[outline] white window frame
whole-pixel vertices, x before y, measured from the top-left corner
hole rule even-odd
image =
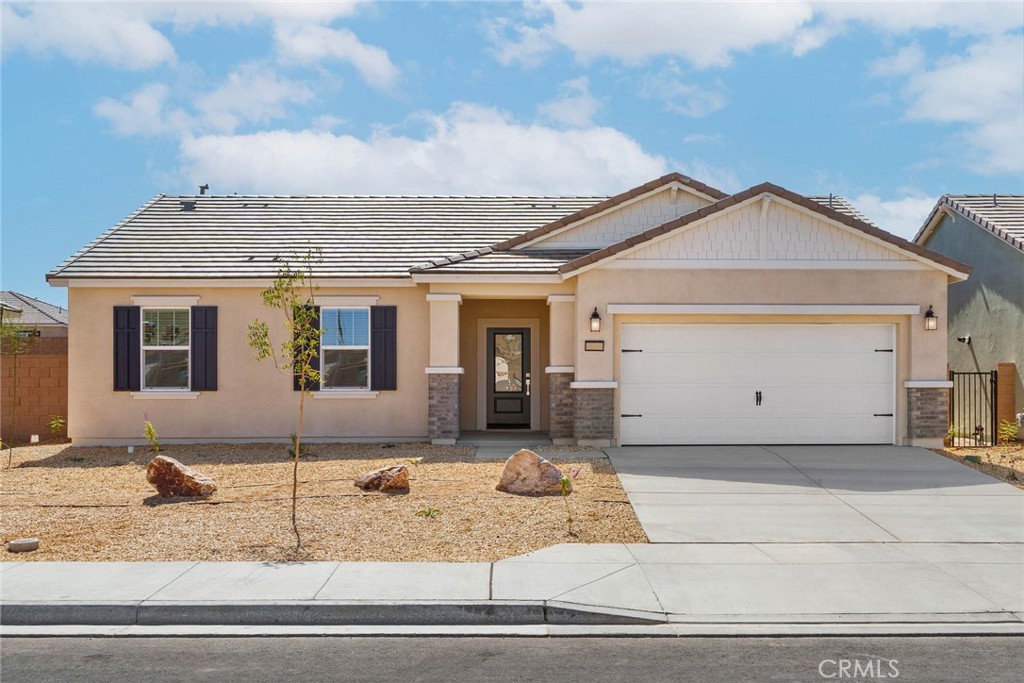
[[[347,393],[361,393],[370,392],[372,380],[371,374],[372,362],[372,352],[371,348],[372,336],[370,306],[320,306],[320,323],[321,327],[319,355],[320,365],[320,390],[324,392]],[[365,350],[367,359],[367,378],[365,387],[327,387],[324,383],[324,370],[325,366],[324,355],[326,350]],[[367,322],[367,345],[336,345],[324,346],[323,341],[323,319],[325,310],[334,310],[338,311],[349,310],[365,311]]]
[[[140,354],[140,392],[163,392],[186,393],[192,392],[191,385],[192,360],[191,349],[192,344],[191,329],[191,322],[192,310],[191,306],[146,306],[140,308],[140,328],[139,332]],[[185,347],[177,346],[148,346],[144,344],[145,338],[144,330],[145,320],[145,313],[150,310],[187,310],[187,320],[188,342]],[[146,387],[146,351],[179,351],[183,348],[187,349],[187,382],[184,388],[163,387]]]

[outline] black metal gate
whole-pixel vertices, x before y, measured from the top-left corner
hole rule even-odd
[[[953,385],[950,391],[950,427],[949,438],[952,446],[988,446],[996,444],[997,434],[996,380],[996,372],[959,372],[951,371],[948,376]]]

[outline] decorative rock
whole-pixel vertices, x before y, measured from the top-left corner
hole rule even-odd
[[[383,492],[392,491],[404,491],[409,489],[409,475],[408,468],[402,464],[377,470],[354,479],[354,485],[364,490],[379,490]]]
[[[12,540],[8,543],[8,551],[13,553],[30,552],[37,550],[39,547],[39,538],[24,538]]]
[[[176,460],[166,456],[158,455],[147,465],[147,480],[158,492],[161,497],[189,497],[208,496],[216,491],[217,487],[213,480]]]
[[[564,474],[555,465],[528,449],[522,449],[514,454],[507,460],[496,489],[500,491],[519,494],[538,495],[561,495],[561,481]],[[571,491],[571,481],[568,489]]]

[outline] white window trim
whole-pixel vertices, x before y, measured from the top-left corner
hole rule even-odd
[[[158,389],[153,389],[135,392],[130,392],[131,398],[136,399],[197,399],[201,393],[188,390]]]
[[[320,310],[321,332],[320,340],[319,357],[321,373],[320,378],[320,392],[338,397],[353,397],[357,395],[361,397],[373,398],[369,394],[374,393],[371,389],[372,352],[370,342],[372,342],[371,313],[369,306],[322,306]],[[327,387],[324,383],[324,354],[326,350],[367,350],[367,382],[365,387]],[[367,346],[360,345],[326,346],[323,343],[323,328],[322,321],[325,310],[361,310],[366,312],[368,332]]]
[[[191,348],[192,344],[191,331],[191,323],[192,311],[191,306],[164,306],[148,306],[140,307],[140,326],[139,335],[140,351],[139,355],[140,371],[140,393],[151,394],[161,394],[180,395],[192,393],[192,363]],[[187,310],[187,320],[188,342],[186,346],[146,346],[144,342],[144,334],[145,314],[146,310]],[[152,387],[146,387],[146,376],[145,369],[146,351],[179,351],[184,347],[187,351],[187,378],[186,387],[182,388]]]

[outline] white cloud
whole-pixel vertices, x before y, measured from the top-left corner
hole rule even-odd
[[[884,200],[876,194],[864,193],[850,199],[854,206],[862,212],[869,220],[885,230],[908,239],[912,239],[936,203],[938,197],[929,197],[916,194],[892,200]]]
[[[182,172],[192,181],[213,182],[219,187],[241,192],[354,193],[499,193],[617,192],[667,172],[666,159],[646,152],[635,140],[614,128],[596,127],[563,130],[518,121],[505,112],[473,104],[457,103],[444,113],[426,116],[430,131],[419,137],[396,135],[382,128],[365,139],[326,132],[277,130],[244,135],[208,135],[181,139]]]
[[[192,124],[191,118],[181,109],[174,109],[169,111],[165,109],[171,89],[166,84],[155,83],[144,86],[130,95],[124,102],[108,98],[101,99],[94,107],[94,114],[110,121],[116,134],[124,136],[138,135],[145,136],[185,132]]]
[[[195,106],[208,126],[220,131],[230,133],[244,123],[264,123],[286,115],[286,105],[292,103],[306,103],[314,98],[313,92],[304,84],[279,76],[264,64],[255,63],[244,65],[229,75],[226,82],[217,89],[196,98]]]
[[[601,102],[589,92],[589,79],[584,76],[563,82],[562,87],[562,94],[554,100],[540,105],[539,112],[549,120],[571,127],[584,127],[592,125],[593,119],[602,106]]]
[[[324,57],[333,57],[352,63],[366,80],[376,87],[388,87],[394,82],[398,71],[382,48],[363,44],[350,30],[327,27],[331,22],[352,15],[362,3],[344,2],[65,2],[3,3],[3,52],[24,51],[34,55],[60,54],[80,62],[99,63],[118,68],[142,70],[176,62],[176,52],[171,42],[158,26],[165,26],[184,33],[200,26],[229,26],[267,22],[273,25],[278,44],[290,58],[308,63]],[[314,59],[310,58],[317,49],[322,53]]]
[[[670,61],[662,70],[643,74],[638,81],[638,96],[645,98],[654,98],[663,102],[666,110],[692,118],[701,118],[725,107],[727,99],[719,84],[718,89],[712,89],[685,82],[682,78],[682,69],[676,62]]]
[[[350,63],[368,84],[378,89],[388,89],[396,83],[400,72],[392,62],[386,50],[377,46],[365,44],[352,32],[344,28],[333,29],[325,26],[307,24],[279,26],[275,29],[275,42],[279,55],[287,62],[312,65],[326,59],[335,59]]]
[[[1024,171],[1024,34],[1006,35],[976,43],[963,55],[943,59],[930,69],[910,74],[906,88],[910,103],[907,113],[908,119],[965,125],[963,139],[954,144],[965,145],[974,152],[968,158],[977,171],[989,173]]]
[[[521,22],[505,18],[492,21],[486,27],[500,62],[535,66],[558,47],[569,50],[581,63],[603,57],[634,65],[657,56],[679,57],[697,69],[728,66],[735,56],[765,46],[775,46],[800,56],[820,47],[855,24],[890,35],[927,30],[942,30],[954,35],[995,36],[1020,26],[1024,20],[1020,3],[1006,2],[775,2],[663,3],[642,4],[587,1],[571,5],[565,2],[529,4]]]
[[[656,55],[680,56],[699,68],[729,65],[734,53],[748,51],[762,44],[779,42],[793,37],[812,16],[812,9],[805,3],[746,3],[741,8],[725,3],[652,3],[643,5],[642,10],[632,3],[601,3],[587,2],[572,6],[561,1],[532,7],[531,15],[548,20],[539,26],[505,21],[492,23],[489,27],[499,60],[505,63],[535,63],[556,46],[566,47],[583,63],[599,57],[608,57],[634,65]]]
[[[922,68],[926,60],[925,52],[918,44],[914,43],[903,48],[892,56],[875,60],[870,67],[871,74],[878,76],[896,76],[909,74]]]
[[[3,49],[5,53],[22,51],[38,56],[59,53],[79,62],[100,63],[131,70],[141,70],[176,61],[172,44],[142,16],[128,5],[104,5],[85,3],[40,3],[28,5],[4,3],[2,9],[3,33]]]

